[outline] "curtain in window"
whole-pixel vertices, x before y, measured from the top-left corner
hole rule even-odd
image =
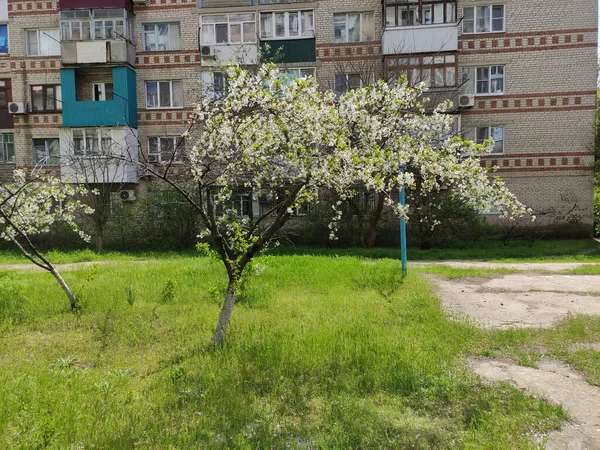
[[[301,36],[314,36],[314,19],[312,11],[303,11],[301,14]]]
[[[88,155],[95,155],[99,154],[99,149],[100,151],[97,133],[96,129],[85,129],[85,144],[86,150]]]
[[[39,55],[38,34],[38,30],[30,30],[26,32],[27,44],[27,55],[31,55],[35,56]]]
[[[180,50],[181,48],[181,42],[180,25],[178,24],[174,23],[170,24],[170,50]]]
[[[490,32],[490,10],[489,6],[482,6],[476,8],[476,32]]]
[[[148,161],[151,162],[159,162],[158,137],[149,137],[149,142]]]
[[[285,37],[285,13],[275,13],[275,36],[278,37]]]
[[[334,38],[336,43],[343,42],[347,41],[346,14],[340,14],[338,15],[334,15]]]
[[[175,107],[182,107],[183,105],[183,95],[184,97],[183,88],[183,82],[180,80],[172,82],[173,100],[172,106]]]
[[[215,26],[213,25],[207,24],[203,24],[201,33],[202,39],[202,44],[206,45],[210,45],[215,43],[216,42],[215,31]]]
[[[44,104],[45,110],[49,110],[51,111],[55,109],[54,107],[55,103],[55,92],[54,86],[48,86],[47,88],[46,86],[45,106]]]
[[[300,30],[299,27],[299,14],[294,12],[293,13],[289,13],[289,35],[292,36],[298,36]]]
[[[348,42],[355,42],[360,41],[361,34],[360,25],[360,14],[348,14]]]
[[[157,24],[157,46],[156,50],[161,51],[169,49],[168,45],[169,37],[169,28],[168,24]]]
[[[256,27],[254,22],[248,22],[243,24],[243,37],[244,43],[252,43],[256,42]]]
[[[59,29],[43,29],[39,31],[39,45],[40,55],[60,55],[60,34]]]
[[[59,157],[60,153],[59,148],[59,139],[47,139],[48,155],[48,165],[59,165]]]
[[[46,139],[34,139],[33,142],[34,152],[33,156],[34,160],[34,164],[39,165],[48,165],[46,150]]]
[[[44,102],[43,87],[41,86],[33,86],[32,89],[32,108],[34,112],[37,111],[43,111],[44,109]]]
[[[160,82],[159,85],[159,106],[162,107],[168,107],[172,106],[171,103],[171,96],[170,83],[168,82]]]
[[[261,37],[264,38],[272,38],[273,34],[272,13],[262,13],[261,16]]]
[[[374,17],[372,13],[364,13],[362,16],[362,41],[369,41],[374,39]]]
[[[242,42],[242,24],[231,24],[230,27],[230,33],[229,42],[231,43],[235,43],[237,44]]]

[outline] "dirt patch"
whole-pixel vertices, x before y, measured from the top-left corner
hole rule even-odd
[[[490,278],[447,280],[437,277],[429,277],[435,282],[437,293],[441,298],[444,306],[450,310],[470,317],[483,326],[493,328],[528,327],[551,327],[571,313],[600,315],[600,275],[551,275],[507,274]]]
[[[411,262],[411,266],[420,267],[442,265],[457,268],[470,268],[493,269],[511,269],[519,271],[536,272],[560,272],[579,268],[586,265],[594,265],[599,263],[570,262],[558,263],[497,263],[482,261],[457,261],[450,260],[446,261],[429,261]]]
[[[104,265],[113,263],[121,261],[106,261],[90,261],[74,263],[58,264],[54,264],[54,266],[57,270],[62,271],[76,270],[94,265]],[[31,263],[24,263],[22,264],[0,264],[0,271],[5,270],[37,271],[45,271],[37,266]],[[126,261],[132,263],[147,263],[147,261]]]
[[[545,399],[550,402],[562,405],[569,414],[570,420],[562,429],[551,433],[546,443],[546,450],[600,450],[600,389],[586,383],[582,376],[562,363],[554,360],[544,359],[539,363],[538,368],[522,367],[507,359],[478,359],[471,362],[473,370],[485,379],[492,381],[506,381],[532,394]]]

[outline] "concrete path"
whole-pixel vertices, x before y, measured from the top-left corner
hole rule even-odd
[[[570,420],[561,429],[550,434],[546,443],[545,448],[549,450],[600,450],[600,389],[590,385],[578,374],[562,363],[557,361],[545,359],[540,362],[538,368],[522,367],[509,360],[497,359],[480,359],[472,361],[472,369],[484,378],[491,381],[506,381],[532,394],[545,399],[553,403],[562,405],[569,414]]]
[[[453,312],[468,316],[484,327],[503,329],[513,327],[551,327],[570,313],[600,315],[600,275],[520,274],[497,275],[492,278],[476,278],[449,280],[436,277],[429,277],[434,283],[434,287],[444,307]]]

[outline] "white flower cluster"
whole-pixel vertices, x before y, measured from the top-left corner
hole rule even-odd
[[[491,179],[477,159],[490,147],[459,139],[453,131],[455,119],[449,112],[451,103],[444,103],[432,112],[426,112],[421,103],[425,87],[409,88],[404,81],[394,86],[381,81],[372,86],[356,89],[338,99],[330,92],[320,92],[314,78],[300,78],[289,84],[283,83],[275,65],[263,65],[255,75],[234,65],[228,69],[227,97],[217,102],[206,99],[196,106],[192,122],[198,126],[198,137],[190,156],[193,174],[202,192],[203,221],[207,231],[201,236],[210,236],[219,246],[221,255],[233,264],[267,244],[295,210],[306,203],[316,203],[323,192],[335,192],[341,199],[350,198],[359,186],[385,195],[386,203],[400,215],[406,216],[408,207],[398,206],[397,193],[402,188],[427,194],[449,188],[451,193],[477,209],[499,208],[507,215],[523,215],[529,212],[507,189],[500,179]],[[273,209],[268,211],[241,213],[242,206],[231,204],[237,192],[250,192],[250,199],[265,191],[276,192]],[[334,219],[330,225],[331,239],[335,238],[342,212],[339,204],[334,206]]]
[[[87,190],[80,187],[66,184],[53,177],[39,177],[32,180],[27,178],[25,170],[15,170],[12,184],[0,184],[0,237],[10,241],[50,231],[51,225],[58,221],[64,222],[85,240],[89,242],[90,237],[80,230],[75,220],[78,213],[91,214],[93,210],[75,198],[87,194]]]

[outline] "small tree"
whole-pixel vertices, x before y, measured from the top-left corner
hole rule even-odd
[[[74,220],[77,212],[82,211],[89,214],[92,210],[73,198],[77,195],[86,195],[86,190],[65,184],[53,177],[40,177],[28,179],[25,172],[21,170],[15,170],[13,183],[7,184],[0,183],[0,237],[14,243],[24,256],[37,266],[53,275],[67,296],[72,310],[78,310],[79,306],[76,298],[58,271],[44,255],[40,252],[32,241],[30,237],[49,231],[52,224],[58,221],[64,222],[84,239],[90,239],[80,231]]]
[[[302,78],[286,87],[274,66],[266,64],[254,75],[238,67],[228,68],[228,94],[219,102],[206,99],[196,107],[192,122],[198,126],[198,137],[188,156],[197,191],[194,196],[174,179],[159,171],[154,173],[177,189],[195,208],[205,229],[203,235],[223,263],[228,275],[228,287],[213,339],[218,345],[223,341],[241,285],[252,266],[253,258],[271,242],[297,208],[308,202],[316,202],[323,191],[334,190],[343,199],[352,197],[357,184],[385,195],[388,202],[399,215],[407,212],[392,202],[392,193],[401,186],[412,187],[418,177],[425,190],[439,189],[442,184],[453,186],[457,195],[474,205],[491,204],[504,206],[514,213],[522,213],[524,208],[497,179],[490,183],[476,156],[487,148],[457,139],[441,139],[442,134],[450,125],[447,117],[439,111],[427,117],[418,101],[423,89],[410,89],[404,84],[389,86],[384,82],[354,91],[337,100],[332,92],[320,93],[314,78]],[[333,205],[334,217],[330,227],[333,239],[341,216],[341,201]],[[252,200],[265,197],[272,200],[254,209]],[[440,137],[435,148],[429,144],[435,135]],[[400,165],[405,168],[406,174],[400,174]]]

